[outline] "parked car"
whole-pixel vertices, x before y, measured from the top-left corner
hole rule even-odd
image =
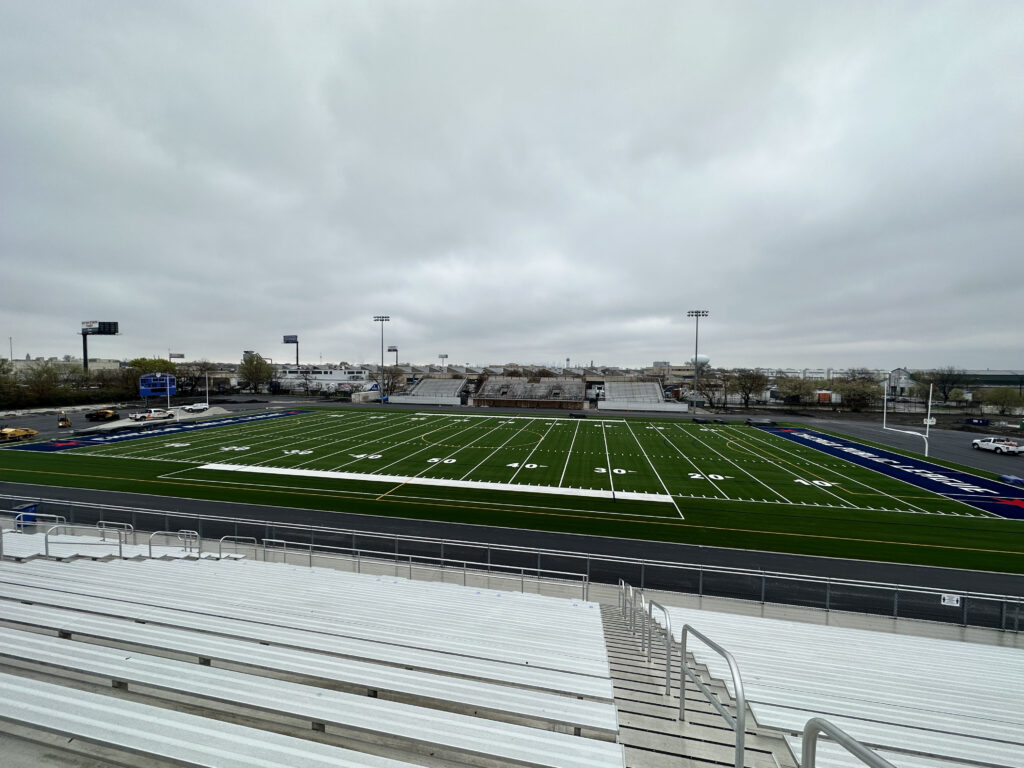
[[[208,403],[203,402],[201,403],[195,403],[183,406],[182,410],[192,413],[197,413],[206,411],[209,407]]]
[[[120,417],[119,413],[115,410],[111,409],[98,409],[84,414],[87,421],[110,421],[119,419]]]
[[[972,447],[976,449],[993,451],[1000,454],[1010,454],[1019,455],[1024,452],[1024,445],[1021,445],[1018,441],[1011,438],[994,436],[979,438],[972,441]]]
[[[130,414],[129,418],[135,421],[139,421],[163,419],[169,419],[174,418],[174,413],[169,410],[156,408],[152,408],[147,410]]]

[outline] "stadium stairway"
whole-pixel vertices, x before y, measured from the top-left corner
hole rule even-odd
[[[633,634],[617,606],[605,604],[600,608],[614,690],[614,698],[619,724],[619,742],[624,746],[627,768],[705,768],[735,765],[735,734],[691,682],[686,688],[688,720],[685,724],[678,720],[678,696],[673,693],[666,695],[664,685],[664,651],[656,646],[648,663],[646,650],[641,648],[641,633]],[[744,765],[748,768],[796,768],[782,737],[762,733],[747,727]],[[701,668],[704,682],[726,698],[724,683],[710,678],[705,669]],[[673,682],[678,679],[678,665],[674,665]]]

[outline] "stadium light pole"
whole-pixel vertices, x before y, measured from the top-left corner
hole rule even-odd
[[[689,310],[686,317],[691,317],[695,319],[695,349],[693,361],[694,371],[694,410],[696,411],[697,404],[699,375],[698,359],[699,339],[699,322],[700,318],[709,316],[709,310]]]
[[[381,363],[379,379],[379,399],[382,407],[384,403],[384,323],[389,322],[391,317],[384,315],[374,315],[373,321],[381,323]]]

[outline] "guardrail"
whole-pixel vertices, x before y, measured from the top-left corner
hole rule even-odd
[[[589,586],[584,576],[581,581],[580,574],[549,569],[517,568],[493,564],[485,565],[470,561],[419,555],[384,554],[378,551],[367,551],[357,548],[331,547],[280,539],[264,539],[260,545],[263,561],[269,560],[268,553],[280,552],[281,559],[287,563],[289,552],[298,553],[306,558],[308,565],[312,568],[314,557],[328,559],[347,559],[354,562],[356,572],[361,573],[363,560],[371,560],[375,562],[393,562],[396,569],[404,563],[408,569],[408,578],[413,579],[414,568],[424,568],[439,571],[455,571],[461,573],[462,584],[467,585],[469,573],[485,574],[490,578],[519,580],[520,591],[525,592],[527,580],[533,583],[561,584],[579,582],[582,599],[586,600]]]
[[[757,570],[699,565],[558,550],[493,544],[453,539],[413,536],[195,514],[0,494],[0,500],[44,504],[74,521],[121,520],[139,528],[159,529],[194,528],[202,538],[247,537],[258,539],[302,539],[314,546],[335,545],[342,541],[366,555],[373,553],[388,557],[427,554],[440,559],[465,561],[480,569],[502,565],[518,569],[563,571],[589,584],[594,581],[613,584],[622,577],[640,588],[767,604],[795,605],[826,611],[838,611],[993,628],[1013,632],[1024,630],[1024,595],[1004,595]]]
[[[106,540],[106,530],[113,530],[117,535],[117,558],[124,558],[123,548],[128,531],[120,528],[106,529],[98,526],[94,527],[89,527],[81,525],[61,523],[53,526],[44,533],[44,557],[51,557],[50,547],[51,543],[51,536],[55,537],[62,534],[73,535],[74,529],[84,529],[89,532],[100,531],[100,542],[77,542],[75,546],[112,546]]]
[[[150,558],[154,557],[153,544],[154,537],[161,536],[174,536],[180,545],[179,548],[187,552],[192,552],[201,553],[201,541],[197,532],[192,530],[184,529],[172,530],[157,531],[150,534],[147,541],[148,547],[148,555]]]
[[[223,552],[224,544],[228,542],[238,545],[239,543],[250,544],[253,548],[254,552],[258,551],[259,547],[259,543],[255,537],[247,536],[223,536],[218,541],[218,559],[223,558]],[[235,549],[237,553],[237,545]]]

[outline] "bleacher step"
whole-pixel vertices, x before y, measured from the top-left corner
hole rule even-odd
[[[646,650],[641,650],[641,635],[631,633],[617,606],[602,605],[602,618],[620,728],[619,741],[625,747],[627,768],[676,768],[680,766],[733,765],[735,753],[735,737],[724,721],[691,682],[686,686],[688,721],[684,724],[678,720],[678,664],[673,668],[671,693],[666,695],[664,684],[664,650],[655,644],[648,664]],[[774,735],[763,734],[748,727],[752,720],[748,718],[744,764],[750,768],[777,768],[794,764],[782,739]],[[723,683],[704,677],[705,684],[724,691]]]

